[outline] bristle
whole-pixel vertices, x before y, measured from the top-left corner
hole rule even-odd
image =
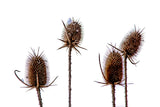
[[[104,74],[106,79],[105,79],[108,84],[120,84],[122,80],[123,72],[122,73],[123,68],[122,61],[122,57],[118,51],[117,53],[114,49],[113,51],[109,53],[105,62],[105,69]]]
[[[142,30],[136,30],[136,27],[135,30],[129,33],[131,34],[127,35],[127,36],[124,40],[121,45],[121,49],[127,54],[127,56],[131,58],[132,57],[136,55],[139,50],[143,40]]]
[[[64,31],[63,36],[63,40],[67,42],[65,43],[69,43],[68,39],[67,38],[68,35],[69,39],[73,45],[78,45],[81,40],[82,36],[81,25],[79,22],[72,19],[71,18],[66,27],[67,29],[67,33],[66,30]]]
[[[38,50],[37,55],[33,49],[32,52],[33,50],[33,54],[30,55],[27,62],[27,67],[28,71],[27,75],[29,84],[34,87],[38,86],[37,85],[37,74],[38,76],[38,82],[40,83],[38,83],[40,87],[46,85],[47,81],[47,63],[42,54],[42,52],[40,55]]]

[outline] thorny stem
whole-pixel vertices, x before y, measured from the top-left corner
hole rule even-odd
[[[69,48],[69,56],[68,54],[69,60],[68,58],[69,62],[69,76],[68,74],[69,78],[69,84],[68,88],[69,94],[69,107],[71,107],[71,55],[72,47],[70,43]]]
[[[124,67],[125,71],[125,107],[128,107],[128,101],[127,88],[127,55],[125,55],[124,58],[124,65],[125,69]]]
[[[36,87],[36,89],[38,97],[40,107],[44,107],[42,105],[42,100],[40,91],[40,87]]]
[[[123,51],[110,44],[108,44],[119,51],[123,53],[124,57],[124,65],[125,69],[124,67],[125,73],[125,107],[128,107],[128,96],[127,91],[128,93],[127,88],[127,57],[131,63],[133,64],[137,64],[139,62],[135,63],[129,58],[128,58],[127,53],[126,53]]]
[[[41,105],[43,105],[41,96],[40,89],[39,80],[38,75],[38,71],[36,74],[36,78],[37,84],[36,89],[38,97],[40,107],[44,107]]]
[[[115,84],[114,83],[111,85],[112,89],[112,101],[113,107],[115,107],[116,106],[115,101]]]

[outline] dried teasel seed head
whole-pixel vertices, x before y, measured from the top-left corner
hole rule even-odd
[[[82,33],[81,24],[77,21],[76,21],[73,19],[69,18],[68,22],[67,23],[66,28],[63,34],[63,40],[66,41],[67,44],[69,44],[68,38],[69,39],[73,46],[74,45],[78,45],[80,42],[82,38]]]
[[[47,81],[47,60],[44,58],[43,53],[39,54],[39,48],[37,54],[34,52],[36,51],[32,49],[33,53],[32,55],[31,53],[27,61],[27,70],[28,68],[27,76],[26,76],[28,80],[29,85],[33,87],[38,87],[36,86],[42,87],[46,85]]]
[[[143,36],[142,31],[144,30],[136,30],[136,27],[135,30],[131,31],[123,41],[121,44],[121,50],[125,52],[127,55],[127,56],[131,58],[132,57],[136,55],[139,50],[143,40]]]
[[[123,74],[123,68],[122,57],[119,52],[118,52],[114,50],[112,50],[108,55],[105,61],[104,74],[106,82],[106,83],[111,84],[120,84],[122,80]]]
[[[64,45],[57,49],[63,49],[61,48],[68,47],[69,49],[73,49],[72,48],[76,50],[79,54],[81,54],[80,51],[75,47],[79,47],[79,48],[87,50],[87,49],[84,48],[80,46],[79,45],[82,40],[82,29],[81,24],[77,21],[76,21],[73,19],[69,18],[68,23],[67,21],[67,25],[66,26],[62,20],[62,22],[64,26],[65,29],[64,30],[62,37],[62,39],[58,39],[64,43]]]

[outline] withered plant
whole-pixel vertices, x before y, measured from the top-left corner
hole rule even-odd
[[[139,62],[134,62],[134,60],[133,60],[136,56],[139,51],[143,41],[144,41],[143,39],[143,35],[142,31],[144,30],[137,30],[135,26],[135,29],[130,32],[124,39],[121,44],[120,49],[119,49],[114,46],[110,44],[109,45],[120,51],[123,55],[124,59],[124,63],[125,79],[125,107],[128,107],[128,102],[127,87],[127,59],[129,59],[129,61],[133,64],[135,65]]]
[[[72,48],[76,50],[79,54],[81,54],[79,50],[78,51],[77,47],[87,50],[84,48],[79,46],[80,43],[82,39],[82,31],[81,24],[77,21],[76,21],[73,19],[69,18],[68,23],[67,21],[67,25],[66,26],[62,20],[62,22],[64,27],[64,31],[62,37],[62,39],[58,39],[64,43],[64,45],[58,49],[61,49],[65,47],[67,47],[69,50],[68,59],[69,63],[68,61],[69,70],[68,68],[69,73],[68,78],[69,78],[68,83],[69,81],[68,85],[69,83],[68,87],[69,93],[69,107],[71,107],[71,54]]]
[[[45,88],[51,86],[53,82],[57,79],[57,77],[50,83],[48,83],[49,79],[49,75],[47,70],[48,64],[47,66],[47,61],[44,57],[43,52],[39,54],[39,48],[37,54],[36,54],[35,50],[32,49],[33,54],[30,53],[30,54],[27,61],[27,69],[26,78],[28,83],[26,83],[18,77],[17,72],[21,72],[18,70],[16,70],[14,71],[15,75],[19,80],[20,81],[25,85],[28,87],[26,88],[32,88],[30,89],[36,88],[37,93],[40,107],[43,107],[41,95],[40,90],[41,88]]]
[[[99,54],[99,63],[102,75],[105,81],[106,82],[97,82],[105,85],[111,85],[112,91],[112,101],[113,107],[116,107],[115,98],[116,98],[115,95],[115,85],[122,85],[121,82],[122,82],[123,72],[123,67],[122,58],[121,54],[117,51],[113,49],[114,50],[110,51],[105,60],[104,73],[101,65],[100,56]]]

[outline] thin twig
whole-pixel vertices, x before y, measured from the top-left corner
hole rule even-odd
[[[125,71],[125,107],[128,107],[128,101],[127,88],[127,55],[125,55],[124,58],[124,65],[125,69],[124,67]]]
[[[37,83],[36,86],[37,84],[36,89],[38,98],[40,107],[43,107],[43,105],[40,91],[40,87],[39,83],[38,72],[36,72],[36,81]]]
[[[115,101],[115,84],[114,83],[111,85],[112,89],[112,101],[113,107],[115,107],[116,106]]]
[[[68,74],[69,78],[69,85],[68,89],[69,93],[69,107],[71,107],[71,55],[72,47],[70,43],[69,48],[69,55],[68,56],[69,60],[68,58],[69,62],[69,76]]]
[[[40,87],[36,87],[36,89],[38,97],[40,107],[44,107],[41,105],[43,105],[41,95],[40,91]]]

